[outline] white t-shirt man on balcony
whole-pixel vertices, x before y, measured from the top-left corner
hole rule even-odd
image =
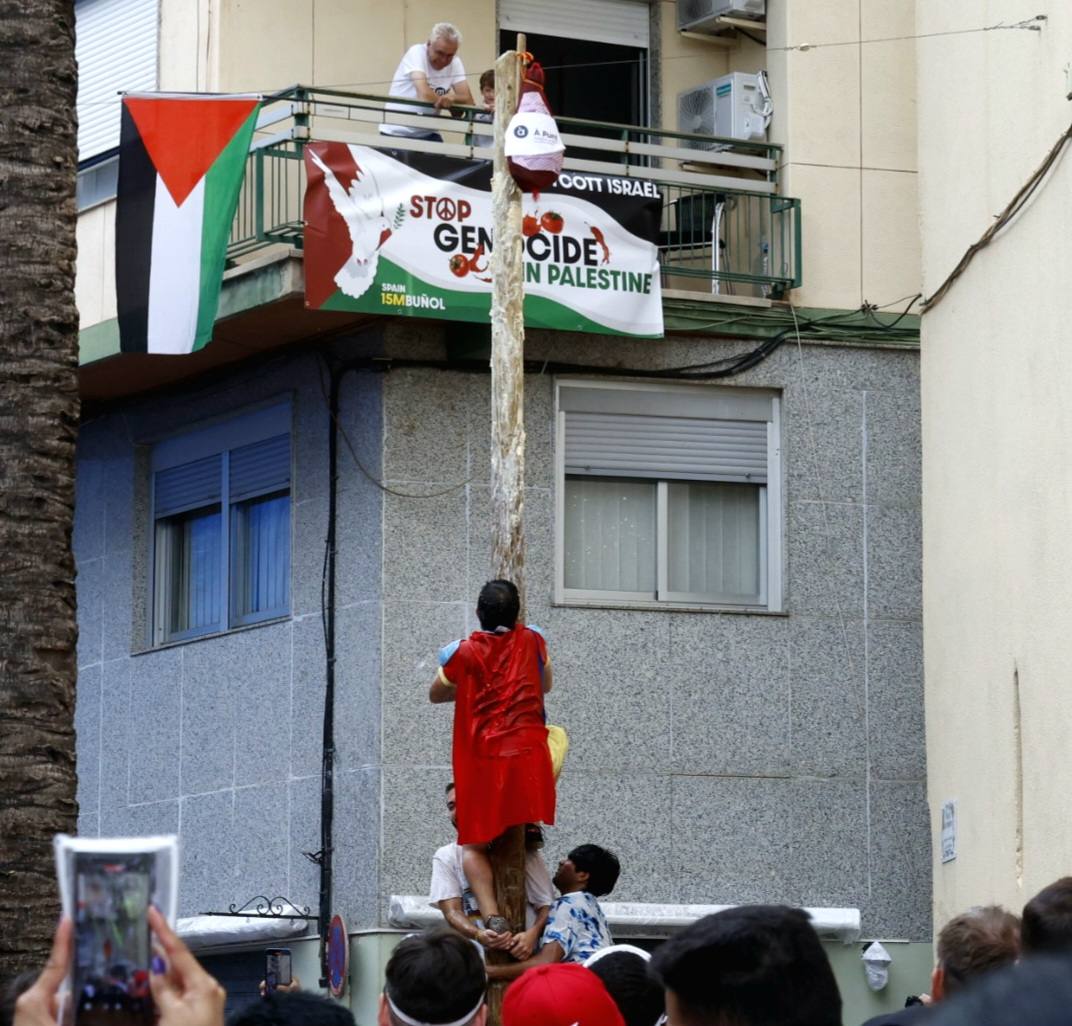
[[[462,62],[457,54],[462,38],[458,29],[452,24],[444,22],[434,25],[427,43],[411,46],[403,56],[394,74],[390,90],[390,96],[418,99],[435,105],[433,110],[402,103],[386,103],[385,111],[436,116],[440,110],[449,110],[455,103],[475,105]],[[381,126],[381,134],[442,140],[438,133],[407,126],[386,124]]]

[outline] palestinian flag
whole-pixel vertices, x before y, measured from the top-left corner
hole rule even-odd
[[[210,342],[217,310],[226,250],[261,98],[252,96],[210,97],[176,95],[128,96],[123,99],[116,222],[116,285],[121,351],[185,355]]]

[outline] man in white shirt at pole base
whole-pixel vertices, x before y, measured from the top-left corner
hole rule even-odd
[[[387,102],[385,112],[393,111],[400,113],[436,116],[442,110],[449,111],[454,104],[475,105],[462,62],[457,55],[462,39],[460,31],[451,23],[442,22],[434,25],[427,42],[410,47],[403,56],[394,74],[389,92],[391,96],[414,99],[434,104],[434,108],[419,107],[411,104]],[[438,132],[400,125],[384,124],[380,129],[382,134],[443,141]]]
[[[553,899],[552,880],[538,848],[543,839],[538,827],[529,824],[526,829],[526,929],[516,934],[494,932],[486,929],[475,898],[464,873],[461,846],[454,842],[443,846],[434,853],[429,903],[441,911],[447,924],[462,935],[489,948],[508,951],[517,959],[524,960],[532,956],[538,948]],[[455,827],[455,789],[452,781],[446,788],[447,810]]]

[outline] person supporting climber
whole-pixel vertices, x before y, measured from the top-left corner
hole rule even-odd
[[[512,581],[492,580],[481,589],[476,610],[481,629],[444,647],[439,654],[440,667],[428,693],[431,703],[455,702],[452,766],[456,785],[458,843],[464,847],[463,866],[487,929],[496,933],[511,932],[511,927],[499,912],[487,846],[510,827],[527,823],[553,824],[555,812],[555,775],[549,738],[559,769],[567,746],[562,728],[545,726],[543,696],[552,689],[552,672],[545,641],[538,628],[518,625],[519,593]]]

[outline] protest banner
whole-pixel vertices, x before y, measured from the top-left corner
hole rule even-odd
[[[489,323],[491,293],[490,254],[493,244],[489,161],[317,141],[306,145],[305,246],[307,308],[356,311]],[[657,185],[643,178],[564,172],[557,184],[537,197],[524,196],[525,326],[641,337],[662,337],[663,329],[657,242],[663,202]]]

